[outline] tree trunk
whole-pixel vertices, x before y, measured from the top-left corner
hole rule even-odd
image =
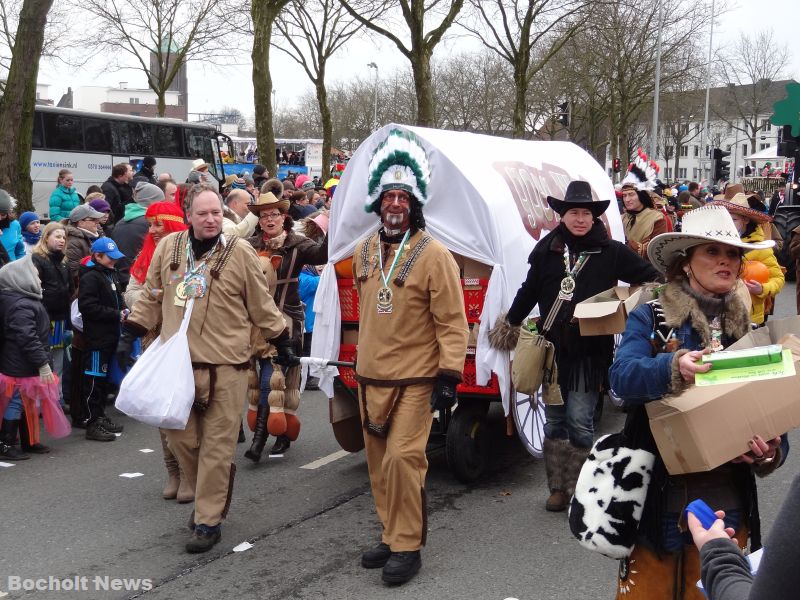
[[[289,0],[253,0],[251,10],[254,32],[253,47],[251,55],[252,61],[252,77],[253,81],[257,144],[259,153],[259,162],[267,167],[271,176],[277,176],[277,164],[275,152],[275,135],[273,126],[272,83],[269,62],[272,28],[275,20],[283,7]]]
[[[3,95],[0,99],[0,186],[18,199],[17,213],[32,209],[32,185],[30,170],[37,76],[44,39],[44,29],[53,0],[24,0],[20,15],[8,76]]]
[[[157,98],[158,117],[165,117],[166,108],[165,95],[166,89],[156,90]]]
[[[426,127],[434,127],[435,121],[432,76],[430,61],[430,52],[423,48],[415,47],[412,51],[412,70],[414,81],[414,85],[417,101],[417,112],[416,125]]]
[[[527,108],[526,95],[527,97],[528,83],[527,76],[525,71],[520,64],[514,64],[514,75],[513,73],[515,92],[515,102],[513,112],[513,124],[512,137],[521,139],[525,137],[525,128]]]
[[[325,86],[324,77],[324,69],[320,67],[320,72],[318,78],[315,83],[317,99],[319,108],[322,125],[322,137],[323,141],[322,146],[322,170],[321,177],[324,181],[328,179],[331,159],[332,135],[332,119],[330,109],[328,105],[327,91]]]

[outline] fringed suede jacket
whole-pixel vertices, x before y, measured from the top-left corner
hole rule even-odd
[[[630,409],[625,432],[633,437],[637,446],[653,451],[657,457],[640,526],[640,539],[660,551],[675,552],[691,542],[691,536],[679,528],[678,522],[686,503],[701,496],[709,505],[726,511],[726,525],[738,530],[742,526],[749,526],[752,550],[760,548],[760,527],[754,474],[764,476],[779,467],[789,450],[785,438],[773,462],[752,466],[742,463],[728,463],[708,472],[677,476],[668,475],[650,432],[645,403],[665,396],[678,394],[688,387],[678,368],[678,359],[685,353],[710,347],[714,329],[720,328],[722,345],[726,347],[745,335],[750,329],[749,311],[735,292],[719,297],[705,297],[692,290],[686,280],[667,283],[654,306],[650,303],[638,307],[629,315],[625,332],[609,374],[612,389]],[[657,333],[655,310],[663,310],[663,324],[672,330],[672,341],[657,349],[652,342]]]

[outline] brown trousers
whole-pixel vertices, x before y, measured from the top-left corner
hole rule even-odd
[[[216,374],[213,392],[205,412],[192,408],[185,430],[166,430],[169,447],[177,458],[189,484],[195,493],[195,523],[210,526],[218,525],[225,517],[232,492],[235,469],[234,458],[241,417],[246,400],[248,372],[229,365],[220,365],[215,368]],[[204,402],[209,398],[211,381],[209,369],[196,369],[194,373],[196,400]]]
[[[372,491],[378,516],[383,526],[382,540],[395,552],[418,550],[425,542],[427,523],[425,495],[425,479],[428,465],[425,450],[432,423],[430,400],[433,389],[432,383],[406,386],[390,410],[389,406],[398,395],[398,388],[385,388],[366,385],[361,390],[366,392],[368,414],[373,415],[389,415],[387,436],[382,438],[364,431],[365,448]],[[360,404],[363,418],[364,405],[363,400]]]
[[[620,563],[616,600],[707,600],[696,584],[700,577],[700,565],[699,552],[694,545],[686,545],[680,553],[658,555],[646,546],[636,545],[629,559],[623,559]],[[736,534],[735,538],[738,546],[745,548],[750,530],[743,526]]]

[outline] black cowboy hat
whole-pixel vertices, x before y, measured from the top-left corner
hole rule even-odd
[[[582,181],[573,181],[568,184],[565,194],[564,201],[548,195],[547,199],[548,203],[553,210],[562,216],[567,211],[572,208],[586,208],[590,210],[595,218],[603,214],[610,204],[610,200],[605,200],[594,202],[591,187],[588,182]]]

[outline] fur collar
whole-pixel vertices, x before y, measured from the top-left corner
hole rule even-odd
[[[666,285],[659,297],[659,301],[664,311],[665,323],[669,327],[677,329],[688,320],[700,336],[705,347],[709,346],[711,342],[711,331],[708,320],[694,298],[682,290],[679,282],[671,282]],[[736,293],[730,293],[722,320],[724,334],[728,337],[737,340],[744,336],[750,329],[749,311]]]

